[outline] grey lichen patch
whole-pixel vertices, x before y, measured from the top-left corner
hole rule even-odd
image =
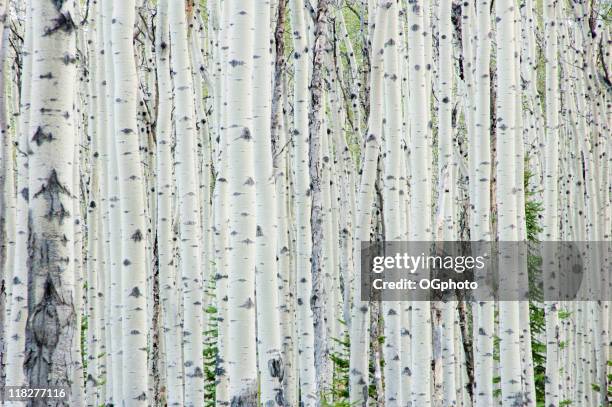
[[[243,382],[243,386],[240,392],[232,397],[230,404],[231,407],[256,407],[258,402],[257,384],[255,380],[252,380],[247,382]]]

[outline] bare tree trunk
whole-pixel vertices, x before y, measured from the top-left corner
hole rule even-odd
[[[32,96],[29,132],[30,143],[28,151],[29,180],[28,187],[30,194],[28,221],[28,269],[30,288],[25,367],[30,387],[36,388],[56,386],[65,388],[68,395],[66,402],[58,401],[56,405],[68,405],[76,401],[77,395],[72,393],[71,383],[82,378],[75,376],[75,365],[79,360],[74,343],[79,340],[75,306],[74,225],[73,203],[77,192],[71,188],[75,165],[73,161],[76,131],[73,113],[76,56],[74,23],[71,14],[73,10],[68,2],[47,2],[32,4],[32,49],[37,56],[32,62]],[[47,404],[38,400],[35,405]]]
[[[145,202],[143,170],[141,165],[137,121],[137,79],[133,40],[135,13],[134,1],[117,1],[113,1],[111,27],[114,79],[114,129],[118,169],[121,215],[121,287],[123,308],[122,325],[123,336],[121,345],[123,366],[123,402],[134,406],[147,404],[148,375],[142,373],[147,371],[147,320],[145,232]]]

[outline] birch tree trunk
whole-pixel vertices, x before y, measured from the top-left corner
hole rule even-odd
[[[307,39],[308,33],[305,26],[304,5],[302,0],[290,0],[294,53],[294,155],[295,218],[297,230],[296,243],[297,291],[297,310],[296,314],[298,330],[298,339],[300,378],[301,401],[306,407],[315,406],[318,402],[318,392],[315,367],[314,330],[313,312],[310,307],[312,289],[311,262],[312,249],[310,179],[309,172],[309,129],[308,125],[309,99],[308,87],[309,67],[309,51]]]
[[[28,320],[26,334],[26,354],[25,367],[29,385],[35,388],[57,386],[66,388],[70,404],[79,396],[72,393],[72,382],[83,379],[75,375],[75,364],[79,359],[74,343],[79,340],[75,305],[75,298],[73,202],[76,192],[71,187],[75,164],[73,160],[76,131],[73,114],[76,52],[75,45],[75,27],[71,14],[73,10],[69,3],[45,1],[32,5],[32,50],[37,56],[32,62],[31,114],[29,126],[29,140],[28,157],[29,176],[28,189],[30,193],[28,220],[28,278],[31,284]]]
[[[183,305],[183,329],[182,338],[184,390],[184,402],[186,406],[196,406],[201,405],[204,394],[202,319],[203,291],[201,275],[200,226],[200,209],[198,185],[196,178],[196,157],[197,137],[193,96],[194,92],[187,34],[188,24],[185,12],[186,3],[181,4],[169,4],[168,21],[171,28],[171,69],[173,76],[175,129],[176,133],[175,168],[177,180],[179,228],[180,240],[179,244],[180,270],[178,274],[182,283]]]
[[[376,12],[375,25],[373,34],[371,59],[370,90],[369,100],[370,104],[367,132],[364,141],[361,179],[359,187],[353,250],[354,274],[352,281],[352,291],[355,295],[352,307],[350,333],[352,339],[350,345],[349,378],[350,402],[360,407],[366,406],[368,401],[368,384],[369,322],[370,318],[368,301],[364,301],[357,296],[361,285],[361,262],[360,258],[361,242],[368,242],[370,238],[371,216],[371,209],[374,203],[374,193],[380,145],[382,137],[383,93],[383,68],[385,27],[391,17],[389,12],[393,2],[381,1]]]
[[[497,27],[497,116],[496,127],[497,144],[496,151],[505,153],[497,155],[497,186],[498,239],[503,242],[518,242],[518,212],[516,196],[517,192],[515,138],[520,136],[516,131],[516,99],[517,85],[515,71],[514,53],[517,52],[514,28],[514,3],[510,1],[498,1],[495,8]],[[500,359],[502,402],[509,405],[524,403],[521,389],[521,371],[519,327],[519,302],[503,301],[499,303]],[[502,272],[502,282],[505,291],[518,293],[517,276],[519,258],[518,249],[511,251],[511,256],[502,256],[499,267]]]
[[[426,67],[424,35],[425,30],[429,28],[424,26],[423,13],[428,13],[424,3],[416,0],[408,6],[408,19],[409,65],[408,72],[410,92],[409,107],[411,166],[411,182],[410,187],[413,192],[411,198],[409,240],[418,241],[429,241],[432,237],[432,197],[431,174],[428,170],[431,165],[431,143],[430,132],[428,128],[429,116],[428,96],[430,84]],[[416,375],[412,381],[411,396],[413,405],[424,406],[431,406],[431,382],[430,365],[432,357],[431,316],[429,303],[416,301],[412,304],[412,354],[413,366],[411,370]]]
[[[225,68],[227,76],[227,107],[228,111],[227,144],[229,210],[229,244],[228,249],[231,253],[228,264],[228,311],[229,323],[228,332],[229,338],[241,338],[240,341],[230,339],[227,360],[230,384],[229,391],[230,405],[256,406],[258,397],[256,357],[255,266],[256,219],[252,209],[255,205],[254,158],[252,108],[252,79],[251,75],[252,63],[254,15],[255,9],[252,3],[245,4],[232,0],[229,9],[231,22],[228,35],[228,62]]]
[[[546,94],[546,130],[544,166],[544,212],[541,241],[559,241],[558,194],[558,184],[559,168],[558,164],[559,148],[559,100],[558,96],[559,86],[557,28],[557,1],[548,1],[544,4],[545,48]],[[557,270],[558,254],[546,249],[542,262],[546,284],[545,297],[551,297],[545,304],[546,326],[546,357],[545,402],[546,406],[554,407],[558,406],[561,400],[560,396],[559,335],[559,303],[555,301],[557,286]]]
[[[148,375],[143,374],[147,369],[147,307],[146,288],[145,221],[144,182],[141,164],[137,122],[137,80],[133,41],[135,14],[135,1],[117,1],[113,2],[111,26],[114,80],[114,129],[118,169],[121,215],[121,277],[123,312],[122,321],[122,354],[124,387],[123,388],[123,402],[134,406],[147,404]]]
[[[386,29],[384,59],[384,89],[385,95],[384,104],[385,110],[384,131],[385,136],[384,173],[383,180],[384,186],[383,197],[384,203],[383,210],[385,241],[401,240],[404,232],[400,214],[400,158],[403,153],[400,147],[400,142],[403,137],[401,122],[401,97],[398,82],[400,75],[398,63],[398,47],[400,43],[398,36],[398,10],[396,2],[392,2],[388,12],[389,18]],[[382,301],[385,342],[383,352],[385,362],[384,366],[385,386],[385,407],[402,406],[401,371],[400,354],[401,356],[400,307],[399,301],[390,301]]]
[[[324,68],[328,9],[329,5],[328,0],[320,0],[314,16],[313,32],[313,64],[311,70],[310,93],[310,104],[308,112],[308,145],[309,169],[310,181],[306,199],[310,199],[312,252],[310,257],[312,281],[312,293],[310,301],[310,307],[313,313],[314,331],[314,358],[315,368],[318,380],[318,392],[327,393],[331,380],[329,366],[329,353],[328,322],[325,318],[326,312],[326,307],[330,306],[329,302],[329,294],[334,288],[326,284],[327,276],[332,272],[326,268],[324,248],[326,240],[331,238],[325,235],[325,227],[327,216],[324,206],[323,179],[324,165],[323,160],[322,137],[328,137],[325,130],[324,81]]]
[[[158,20],[156,28],[156,57],[158,92],[157,121],[156,129],[157,139],[157,241],[159,265],[160,293],[160,299],[162,310],[162,328],[166,359],[164,363],[165,375],[167,382],[167,402],[169,406],[182,406],[184,402],[183,395],[183,380],[180,320],[176,270],[173,255],[174,249],[172,225],[173,197],[175,189],[172,166],[172,124],[171,120],[172,104],[172,84],[170,74],[170,37],[168,17],[169,5],[168,0],[160,0],[157,6]]]
[[[28,149],[30,130],[30,98],[32,87],[30,82],[22,81],[19,109],[20,130],[15,145],[16,168],[17,174],[16,182],[15,239],[15,250],[13,267],[7,270],[13,273],[9,281],[9,301],[7,323],[7,329],[5,386],[22,386],[27,384],[27,378],[24,371],[24,367],[26,344],[26,327],[28,316],[29,293],[28,286],[28,246],[29,226],[28,217],[29,195],[28,174],[29,170],[28,159]],[[25,25],[24,34],[22,76],[29,77],[32,73],[33,27],[32,8],[29,0],[25,5]],[[10,407],[18,403],[7,402]]]
[[[269,0],[261,0],[256,5],[254,39],[253,75],[257,80],[253,82],[252,104],[253,108],[254,156],[254,177],[256,192],[256,274],[257,336],[261,393],[260,403],[269,406],[285,406],[283,387],[284,361],[281,351],[281,345],[278,289],[279,283],[276,257],[277,253],[276,237],[277,229],[277,203],[274,172],[272,162],[272,137],[271,130],[272,108],[272,86],[271,29],[270,25],[271,9]]]
[[[14,167],[12,138],[9,132],[9,124],[7,120],[7,106],[9,102],[7,92],[7,81],[10,77],[7,73],[8,65],[7,61],[9,32],[7,24],[6,1],[0,0],[0,31],[1,35],[0,52],[0,87],[0,367],[4,370],[6,355],[6,322],[8,314],[7,301],[10,276],[9,270],[13,270],[14,258],[15,207],[16,201],[14,175]],[[4,390],[4,374],[0,374],[0,391]]]
[[[456,215],[457,209],[455,204],[456,198],[456,155],[454,142],[455,136],[452,124],[453,82],[452,41],[451,17],[452,5],[450,0],[439,0],[439,90],[438,107],[439,115],[438,148],[438,189],[437,240],[448,241],[455,241],[457,237]],[[460,357],[454,353],[456,301],[447,301],[441,304],[441,328],[440,349],[442,376],[442,405],[447,406],[457,406],[457,392],[456,385],[459,380],[455,373],[455,359]]]
[[[490,190],[491,162],[491,145],[490,141],[491,127],[490,63],[491,49],[491,8],[489,0],[484,0],[476,3],[477,21],[477,28],[475,32],[476,44],[475,91],[476,91],[475,104],[474,127],[468,142],[474,146],[471,150],[475,156],[469,157],[473,164],[469,168],[475,172],[469,174],[470,183],[474,186],[471,190],[473,212],[471,217],[470,234],[472,241],[484,241],[491,240],[491,194]],[[474,316],[474,377],[479,379],[475,381],[474,396],[474,403],[476,407],[486,407],[493,404],[493,372],[494,302],[483,301],[473,304]]]

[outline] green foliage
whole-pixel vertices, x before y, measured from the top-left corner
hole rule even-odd
[[[330,359],[333,365],[333,374],[331,390],[322,396],[322,407],[349,407],[349,376],[350,354],[350,337],[346,330],[343,338],[331,338],[336,345],[330,353]],[[345,325],[344,321],[340,321],[341,325]]]
[[[350,350],[350,338],[348,329],[345,329],[343,338],[331,338],[336,345],[330,354],[330,359],[333,364],[333,374],[331,390],[327,394],[323,394],[321,403],[322,407],[351,407],[355,404],[350,404],[349,391]],[[376,400],[377,396],[375,384],[371,384],[368,389],[370,398]],[[370,362],[369,368],[370,372],[370,377],[374,376],[375,366]],[[384,337],[378,336],[378,344],[384,343]],[[346,325],[345,321],[339,320],[340,324]],[[385,362],[381,360],[381,370]]]
[[[536,398],[537,402],[543,402],[545,397],[545,377],[546,355],[546,344],[539,340],[545,330],[545,316],[544,309],[540,303],[532,300],[529,305],[530,323],[532,356],[534,373],[534,380],[536,392]],[[536,192],[529,189],[530,182],[533,175],[528,169],[528,157],[525,166],[524,178],[525,200],[525,211],[527,239],[529,243],[538,243],[538,235],[543,231],[539,221],[543,208],[542,203],[535,200]],[[542,258],[530,253],[527,260],[528,274],[530,277],[530,291],[536,294],[536,298],[541,297],[541,294],[532,282],[532,277],[541,271]]]
[[[595,383],[591,383],[591,388],[596,392],[600,392],[601,390],[601,386]],[[608,399],[612,398],[612,385],[608,385],[607,388],[607,397]],[[612,374],[607,374],[607,383],[612,383]],[[612,361],[609,360],[607,363],[608,367],[612,365]]]

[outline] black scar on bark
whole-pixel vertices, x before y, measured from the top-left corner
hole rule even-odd
[[[233,67],[240,66],[245,64],[244,61],[234,60],[230,60],[229,63],[231,67]]]
[[[201,368],[197,366],[192,374],[188,374],[187,376],[192,377],[203,377],[203,372]]]
[[[252,138],[251,134],[250,129],[245,127],[242,132],[240,138],[241,138],[247,141],[250,141]]]
[[[29,190],[26,186],[26,188],[24,188],[20,191],[21,195],[25,201],[29,201]]]
[[[33,348],[29,349],[25,362],[26,370],[35,376],[33,379],[37,382],[32,384],[45,383],[52,363],[51,356],[57,346],[62,328],[59,317],[58,309],[71,305],[65,303],[57,291],[54,283],[50,274],[48,274],[44,284],[42,299],[34,308],[28,320],[28,324],[31,331],[34,344]],[[69,322],[73,320],[73,315],[67,319]]]
[[[245,303],[244,304],[240,306],[240,308],[251,309],[254,305],[254,303],[250,297],[245,301]]]
[[[66,53],[62,59],[62,62],[67,66],[73,64],[75,64],[77,59],[76,58],[75,56],[68,53]]]
[[[134,296],[132,297],[138,298],[142,296],[142,295],[138,287],[134,287],[129,295],[130,296]]]
[[[53,140],[53,135],[51,132],[47,133],[46,134],[43,130],[39,125],[31,140],[32,141],[38,146],[42,145],[45,142],[52,142]]]
[[[58,17],[54,19],[54,25],[51,27],[46,29],[43,36],[49,36],[59,31],[61,31],[68,34],[75,30],[76,26],[69,12],[64,13],[60,13]],[[64,0],[56,0],[56,8],[58,3],[63,3]],[[57,9],[60,10],[61,6]]]
[[[284,366],[282,358],[279,354],[277,357],[272,358],[268,360],[268,369],[270,373],[271,377],[279,378],[278,379],[281,383],[284,377]]]
[[[134,242],[138,242],[142,241],[143,237],[141,232],[138,228],[131,237],[131,238]]]
[[[60,195],[64,195],[71,196],[71,194],[67,188],[60,183],[56,170],[52,169],[47,181],[36,194],[32,197],[35,198],[42,195],[48,203],[49,207],[48,213],[45,217],[50,220],[57,218],[61,225],[66,217],[70,216],[69,211],[64,206],[60,199]]]

